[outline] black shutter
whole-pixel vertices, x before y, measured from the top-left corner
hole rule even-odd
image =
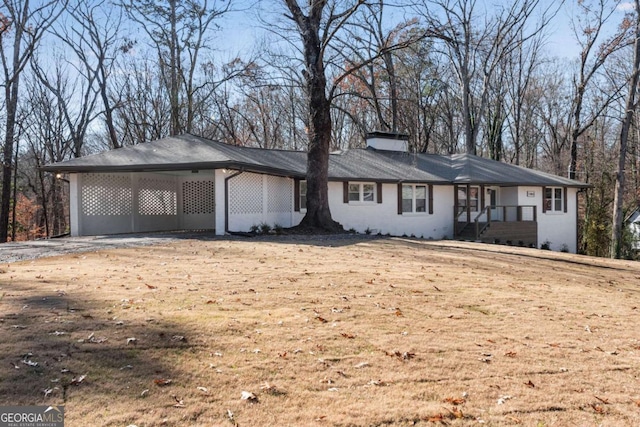
[[[299,213],[301,208],[300,203],[300,180],[298,179],[294,179],[294,211]]]
[[[349,203],[349,184],[346,180],[344,183],[343,181],[343,203]]]
[[[379,181],[376,185],[377,195],[377,203],[381,204],[382,202],[382,188],[383,184],[380,182]]]
[[[402,210],[402,183],[398,183],[397,188],[397,211],[398,215],[401,215],[403,213]]]
[[[545,213],[546,213],[547,209],[546,208],[546,187],[542,187],[542,212]]]
[[[429,214],[433,214],[434,210],[433,193],[433,185],[429,184],[428,187],[428,199],[429,207],[428,205],[429,213]]]

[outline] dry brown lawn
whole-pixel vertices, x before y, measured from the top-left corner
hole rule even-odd
[[[163,245],[60,256],[0,266],[0,404],[23,405],[42,404],[65,405],[67,426],[398,426],[411,425],[640,426],[640,335],[638,331],[640,304],[640,264],[518,248],[457,242],[433,242],[405,239],[365,239],[356,237],[344,240],[190,240]]]

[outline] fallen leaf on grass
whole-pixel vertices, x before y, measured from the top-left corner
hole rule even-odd
[[[350,339],[354,339],[355,337],[355,335],[347,333],[341,333],[341,337],[342,336],[345,338]]]
[[[258,402],[258,398],[254,393],[246,391],[242,391],[241,394],[241,400],[245,400],[252,403],[256,403]]]
[[[403,360],[409,360],[415,357],[415,353],[411,352],[401,352],[397,350],[392,351],[394,352],[385,352],[387,355],[392,357],[396,357]]]
[[[444,415],[440,413],[435,415],[434,415],[427,418],[427,421],[430,422],[435,423],[439,423],[446,424]]]
[[[464,398],[460,398],[448,397],[443,400],[444,403],[449,403],[455,405],[461,405],[467,402],[466,401]]]
[[[77,377],[75,377],[72,379],[70,384],[78,386],[79,384],[83,382],[86,377],[86,375],[81,375]]]
[[[34,362],[29,360],[24,359],[26,360],[22,360],[22,363],[28,366],[32,367],[36,367],[38,366],[38,362]]]
[[[175,396],[176,395],[172,396],[176,402],[173,406],[177,408],[183,408],[185,407],[184,402],[183,400],[178,398],[179,397]]]
[[[508,351],[510,352],[505,353],[505,356],[513,358],[514,357],[516,357],[517,353],[512,351]]]
[[[134,337],[129,337],[131,338],[127,338],[127,345],[132,344],[137,344],[137,339]]]
[[[152,285],[146,284],[146,283],[144,284],[148,287],[146,288],[153,289],[157,289],[157,287]]]
[[[396,309],[395,311],[395,315],[399,317],[404,315],[403,314],[401,310],[400,309]]]
[[[166,386],[171,384],[173,380],[169,379],[159,378],[161,379],[155,379],[154,382],[157,386]]]
[[[602,414],[605,413],[605,409],[601,406],[596,404],[590,404],[590,405],[596,413]]]
[[[368,367],[371,365],[367,362],[363,362],[356,364],[354,367],[357,369],[361,369],[367,367]]]
[[[506,395],[505,396],[501,396],[497,401],[497,404],[500,405],[504,404],[506,401],[512,399],[512,396]]]
[[[605,404],[609,404],[610,403],[608,399],[604,398],[600,398],[600,397],[594,395],[595,398],[601,402]]]
[[[328,319],[327,321],[325,318],[318,316],[315,318],[322,323],[328,323]]]
[[[511,416],[509,416],[505,417],[514,423],[517,424],[521,424],[522,422],[521,420],[515,417]]]
[[[208,389],[206,387],[202,387],[201,386],[197,387],[198,390],[204,393],[208,393]]]
[[[449,412],[451,417],[455,419],[460,419],[464,418],[464,416],[461,410],[456,407],[452,408],[454,409],[449,409],[445,407],[444,409],[448,411]]]
[[[530,380],[526,383],[523,384],[526,385],[526,386],[531,388],[535,388],[534,382],[533,384],[531,380]]]

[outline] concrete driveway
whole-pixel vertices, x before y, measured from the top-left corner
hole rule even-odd
[[[189,239],[212,240],[216,238],[213,232],[166,232],[164,233],[148,233],[104,236],[69,237],[20,242],[12,242],[0,244],[0,263],[9,263],[72,253],[87,252],[117,248],[141,246],[159,244],[177,240]]]

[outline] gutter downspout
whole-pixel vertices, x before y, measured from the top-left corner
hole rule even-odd
[[[225,234],[229,234],[229,180],[243,173],[244,172],[242,169],[237,171],[231,175],[225,178],[224,182],[225,188]]]

